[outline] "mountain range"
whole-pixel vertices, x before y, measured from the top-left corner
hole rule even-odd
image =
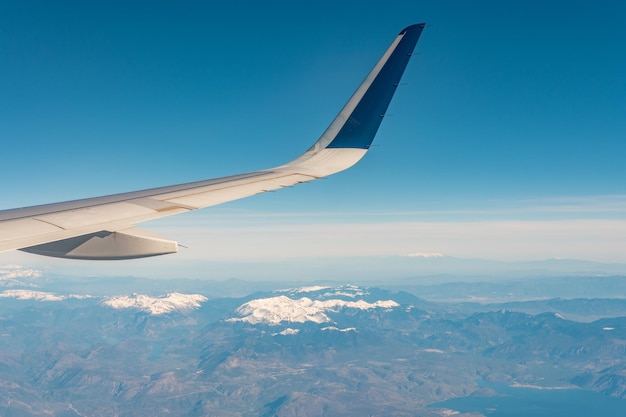
[[[60,416],[236,416],[311,416],[315,415],[444,416],[455,412],[432,405],[438,401],[472,395],[498,395],[481,387],[481,381],[547,389],[574,389],[597,392],[616,398],[626,399],[626,302],[623,298],[589,299],[557,299],[487,303],[427,300],[405,290],[330,283],[252,292],[242,297],[213,296],[199,292],[100,294],[73,291],[50,291],[53,286],[40,275],[16,274],[0,293],[0,415],[23,416],[47,415]],[[488,299],[489,285],[474,293]]]

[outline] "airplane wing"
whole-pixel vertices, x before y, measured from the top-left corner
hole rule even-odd
[[[35,254],[74,259],[109,260],[140,258],[178,252],[178,243],[134,226],[137,223],[219,204],[229,201],[321,178],[349,168],[362,158],[370,147],[425,24],[416,24],[403,29],[321,137],[309,150],[291,162],[274,168],[233,176],[73,201],[0,211],[0,252],[18,249]]]

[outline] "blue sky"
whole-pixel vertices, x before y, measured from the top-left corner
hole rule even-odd
[[[210,262],[295,259],[301,256],[368,256],[436,252],[456,256],[514,260],[571,257],[626,263],[620,248],[626,247],[626,115],[626,31],[623,24],[626,7],[621,1],[524,2],[460,1],[317,1],[143,2],[0,2],[0,119],[2,195],[0,209],[107,194],[233,174],[278,165],[300,154],[321,134],[400,29],[412,23],[428,22],[408,70],[370,152],[356,167],[325,180],[143,225],[192,246],[186,253],[138,264],[149,274],[188,259]],[[45,262],[35,257],[13,253],[0,255],[0,261]],[[53,261],[59,270],[70,270],[78,264]]]

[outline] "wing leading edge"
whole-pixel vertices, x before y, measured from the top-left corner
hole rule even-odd
[[[108,260],[137,258],[173,253],[179,249],[177,243],[145,230],[134,227],[137,223],[219,204],[229,201],[318,179],[347,169],[360,160],[370,147],[425,24],[418,24],[407,27],[401,31],[353,95],[317,142],[301,156],[286,164],[270,169],[226,177],[152,189],[45,205],[0,211],[0,252],[17,249],[42,255],[74,259]]]

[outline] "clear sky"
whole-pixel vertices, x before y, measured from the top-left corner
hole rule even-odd
[[[210,269],[213,262],[292,261],[303,257],[380,256],[426,253],[505,260],[523,260],[559,257],[626,263],[626,4],[620,1],[263,1],[104,1],[0,1],[0,168],[2,209],[122,192],[233,174],[278,165],[300,154],[321,134],[398,32],[410,23],[428,23],[390,109],[369,154],[353,168],[328,179],[142,225],[191,247],[177,255],[114,265],[50,261],[61,273],[85,264],[105,273],[136,267],[146,275],[162,273],[191,260]],[[28,254],[1,253],[0,263],[49,262]]]

